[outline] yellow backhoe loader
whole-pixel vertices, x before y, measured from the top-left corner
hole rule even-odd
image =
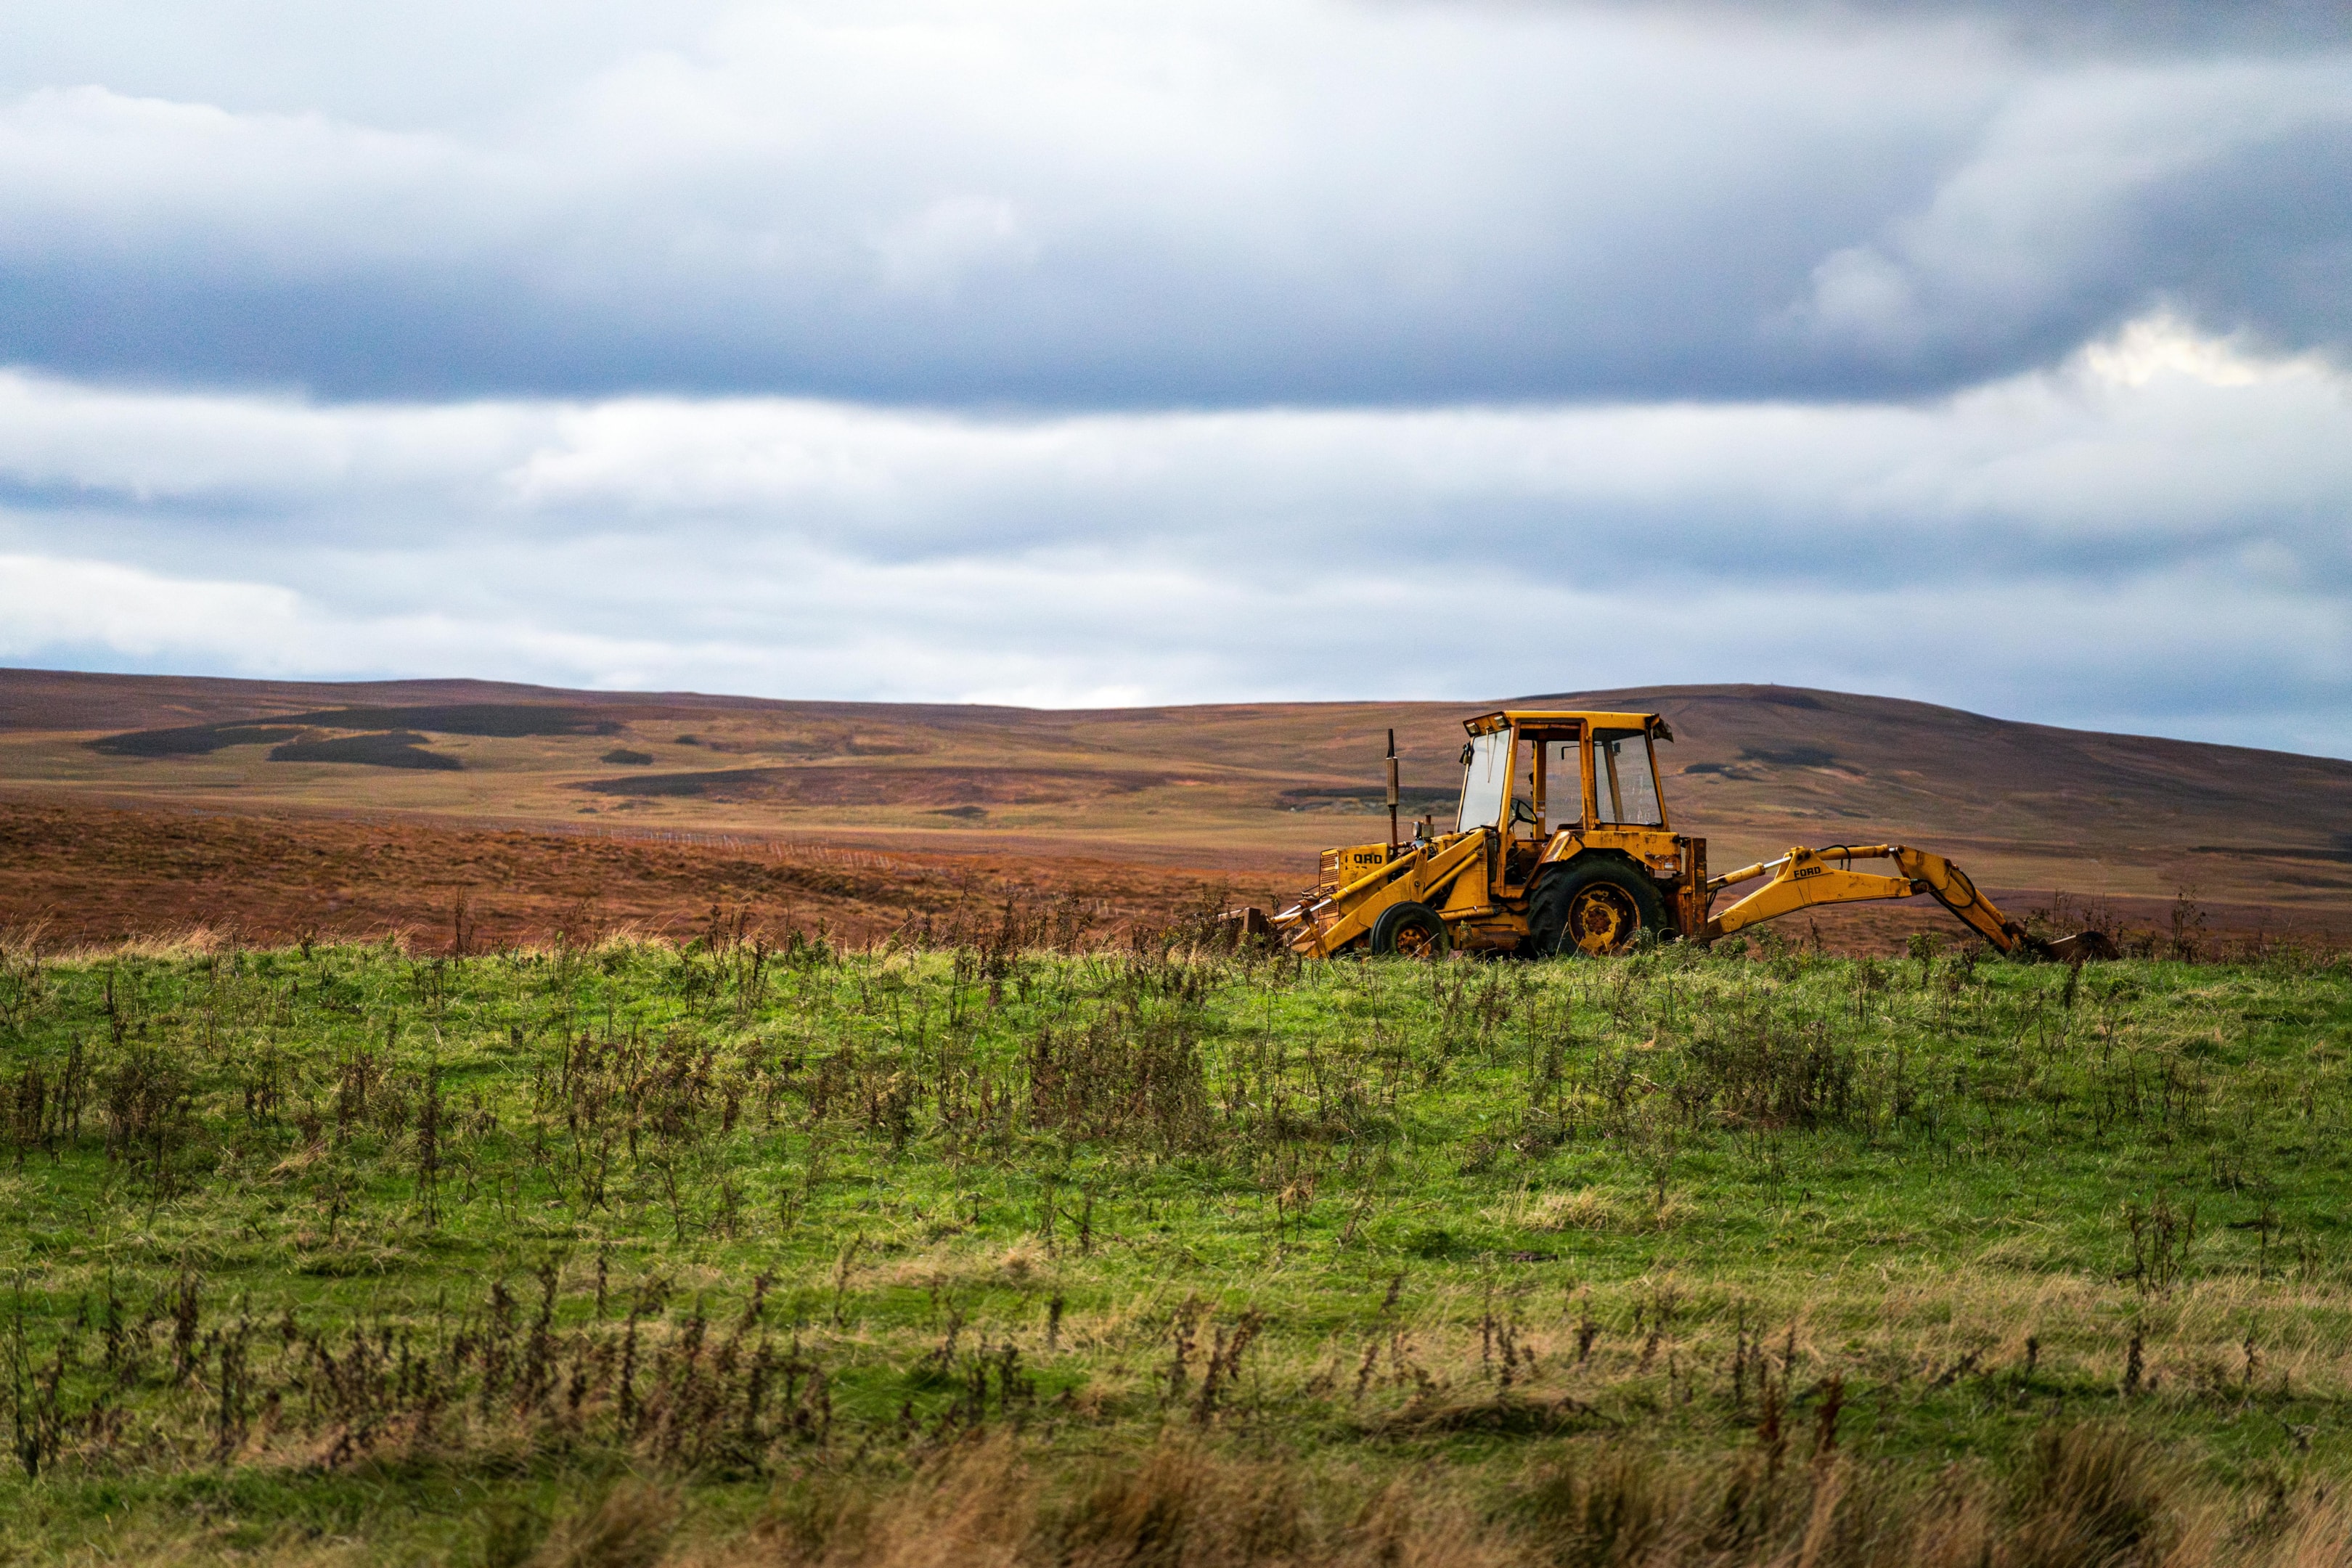
[[[1401,841],[1393,731],[1388,755],[1389,841],[1324,851],[1317,887],[1280,911],[1242,910],[1231,918],[1307,957],[1364,950],[1374,954],[1439,955],[1452,949],[1548,955],[1622,952],[1647,934],[1703,943],[1805,907],[1928,895],[2001,952],[2069,959],[2115,956],[2111,942],[2097,931],[2044,942],[2002,914],[1949,859],[1900,844],[1794,847],[1778,858],[1709,878],[1704,840],[1671,831],[1654,744],[1674,737],[1657,713],[1502,710],[1465,720],[1462,792],[1453,829],[1441,832],[1425,817]],[[1721,889],[1761,879],[1762,885],[1718,914],[1711,907]],[[1854,871],[1855,861],[1890,861],[1893,875]]]

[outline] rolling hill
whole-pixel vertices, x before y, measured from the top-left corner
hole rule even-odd
[[[1107,866],[1132,865],[1137,884],[1160,887],[1177,870],[1273,889],[1305,880],[1318,847],[1385,836],[1378,781],[1385,730],[1396,728],[1409,809],[1447,812],[1464,717],[1501,702],[1252,704],[1099,710],[791,701],[677,693],[588,692],[464,680],[323,684],[0,670],[0,795],[22,807],[175,811],[326,823],[360,815],[416,831],[515,829],[893,852],[926,865],[1087,864],[1097,896]],[[1994,890],[2106,899],[2147,910],[2189,889],[2224,917],[2331,929],[2352,922],[2352,762],[2022,724],[1906,700],[1766,686],[1686,686],[1529,695],[1514,705],[1656,709],[1677,735],[1664,753],[1675,826],[1706,836],[1717,868],[1767,857],[1793,843],[1893,837],[1944,849]]]

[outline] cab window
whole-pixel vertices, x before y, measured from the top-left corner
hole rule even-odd
[[[1486,827],[1501,827],[1511,788],[1512,733],[1507,730],[1473,737],[1465,752],[1465,774],[1456,830],[1465,832]]]
[[[1582,787],[1579,741],[1547,739],[1541,745],[1544,773],[1544,814],[1548,825],[1555,829],[1563,826],[1572,826],[1581,822],[1583,812]]]
[[[1599,821],[1622,826],[1664,826],[1664,817],[1655,780],[1651,740],[1646,732],[1635,730],[1603,730],[1595,732],[1594,757],[1594,784]]]

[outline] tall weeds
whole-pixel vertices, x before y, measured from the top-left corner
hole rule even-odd
[[[551,951],[416,956],[394,947],[183,951],[89,965],[15,958],[0,980],[0,1193],[10,1207],[0,1400],[16,1486],[138,1486],[161,1478],[514,1477],[641,1475],[658,1490],[484,1516],[481,1560],[614,1563],[697,1552],[696,1500],[745,1488],[787,1495],[759,1548],[792,1562],[1988,1563],[2279,1562],[2322,1550],[2317,1482],[2341,1458],[2346,1268],[2315,1152],[2352,1134],[2352,1070],[2335,1048],[2348,976],[2327,967],[2019,966],[1929,949],[1911,963],[1846,963],[1780,946],[1753,960],[1664,947],[1608,963],[1307,965],[1180,928],[1094,942],[1070,908],[970,899],[864,952],[721,909],[685,943],[567,938]]]

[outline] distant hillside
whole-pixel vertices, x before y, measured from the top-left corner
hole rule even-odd
[[[1913,701],[1765,686],[1658,687],[1457,703],[1250,704],[1098,710],[790,701],[681,693],[583,692],[471,680],[314,684],[0,670],[0,781],[13,797],[175,805],[217,811],[394,812],[464,823],[582,824],[648,831],[763,834],[938,851],[1107,856],[1290,878],[1316,847],[1381,836],[1378,792],[1384,731],[1396,728],[1411,805],[1444,815],[1465,715],[1508,704],[1656,709],[1678,737],[1664,752],[1675,826],[1707,836],[1718,868],[1802,842],[1893,837],[1947,849],[1991,887],[2156,900],[2192,888],[2204,899],[2317,914],[2352,910],[2352,762],[2016,723]]]

